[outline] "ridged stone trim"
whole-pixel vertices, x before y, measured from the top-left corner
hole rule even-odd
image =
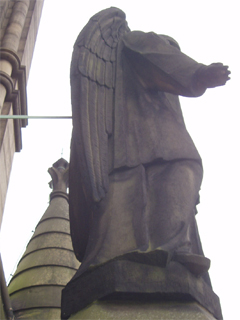
[[[60,195],[64,193],[64,188],[67,188],[68,180],[68,164],[64,159],[60,159],[54,168],[54,186],[63,189],[59,190],[54,190],[55,196],[50,203],[48,208],[39,222],[33,235],[29,242],[26,250],[19,263],[16,271],[9,285],[8,289],[15,315],[20,319],[60,319],[61,295],[62,290],[67,283],[74,275],[78,269],[80,264],[74,255],[70,233],[68,205],[67,198]]]

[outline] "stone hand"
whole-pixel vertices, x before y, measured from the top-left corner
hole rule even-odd
[[[231,72],[228,70],[228,66],[225,66],[221,63],[212,63],[211,65],[202,67],[199,71],[197,78],[198,82],[200,83],[207,88],[213,88],[217,86],[221,86],[226,84],[226,83],[230,78],[229,76]]]

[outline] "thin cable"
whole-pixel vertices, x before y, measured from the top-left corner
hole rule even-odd
[[[36,116],[20,115],[0,115],[0,119],[72,119],[72,116]]]

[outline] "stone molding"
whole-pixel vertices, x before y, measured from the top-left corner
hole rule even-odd
[[[0,80],[1,84],[5,87],[6,91],[6,95],[5,102],[11,102],[13,107],[13,115],[27,115],[27,104],[26,81],[26,70],[25,66],[22,66],[19,58],[17,54],[13,51],[9,49],[5,48],[0,48],[0,53],[2,62],[4,60],[10,63],[12,67],[12,74],[10,75],[5,72],[0,70]],[[21,128],[26,127],[28,122],[27,119],[14,119],[15,144],[16,150],[18,152],[22,149]]]
[[[68,201],[69,203],[69,197],[67,193],[66,192],[58,191],[53,191],[50,195],[50,200],[51,202],[54,198],[59,197],[61,197]]]

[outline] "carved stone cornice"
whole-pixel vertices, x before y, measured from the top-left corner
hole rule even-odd
[[[13,107],[13,115],[27,115],[27,104],[26,81],[26,69],[24,65],[23,67],[17,53],[9,49],[5,48],[0,48],[0,56],[2,61],[6,61],[10,63],[12,68],[11,75],[1,70],[0,71],[0,83],[4,86],[6,90],[6,94],[5,101],[7,102],[11,102]],[[26,126],[28,123],[27,119],[15,119],[14,122],[15,142],[16,150],[18,152],[22,149],[21,133],[21,128]]]
[[[22,66],[19,58],[16,52],[6,48],[0,47],[0,54],[1,60],[5,60],[9,62],[11,64],[12,68],[12,73],[10,78],[9,74],[8,80],[12,82],[12,87],[8,86],[7,88],[6,86],[7,92],[6,102],[7,101],[12,102],[12,94],[15,89],[14,88],[15,83],[14,79],[18,80],[18,88],[20,99],[20,108],[19,113],[15,114],[20,115],[18,114],[25,115],[27,114],[27,103],[26,82],[26,70],[25,66]],[[22,125],[25,128],[27,124],[27,120],[23,120]],[[4,73],[5,77],[6,77],[7,73]]]

